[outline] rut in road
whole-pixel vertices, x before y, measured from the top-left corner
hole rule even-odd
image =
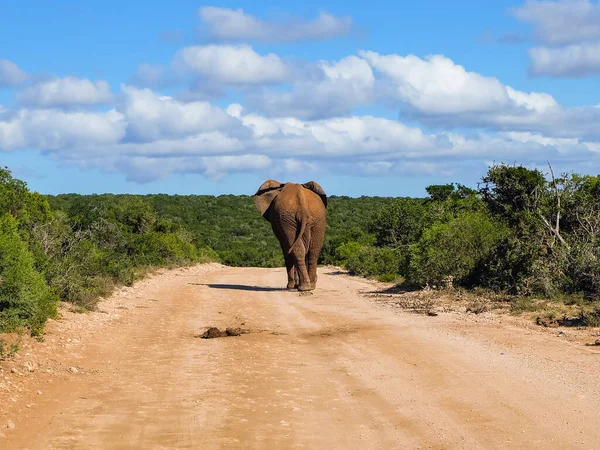
[[[169,448],[217,449],[426,448],[444,449],[521,448],[600,448],[600,398],[596,381],[600,365],[597,353],[556,340],[549,343],[547,335],[499,326],[461,322],[450,313],[432,317],[396,312],[360,294],[375,287],[371,282],[342,275],[329,268],[320,268],[318,288],[308,295],[284,290],[285,269],[223,268],[207,271],[200,267],[163,277],[137,293],[148,301],[85,342],[76,357],[80,372],[53,381],[33,409],[16,417],[17,427],[0,440],[0,448],[58,449]],[[197,338],[210,325],[218,328],[241,327],[249,333],[210,340]]]

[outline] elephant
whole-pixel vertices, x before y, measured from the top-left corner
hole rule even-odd
[[[317,262],[324,242],[326,225],[327,209],[327,195],[321,186],[313,181],[301,184],[288,182],[283,183],[270,179],[263,183],[254,195],[255,206],[264,218],[271,223],[272,229],[280,244],[284,256],[288,280],[287,290],[310,291],[316,289],[317,275]]]

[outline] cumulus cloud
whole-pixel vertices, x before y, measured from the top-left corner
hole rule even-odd
[[[600,73],[600,42],[595,43],[589,43],[575,44],[563,47],[556,48],[544,47],[536,47],[529,50],[532,64],[530,70],[531,74],[537,76],[543,75],[565,77],[580,77]]]
[[[122,85],[122,89],[125,95],[123,111],[128,123],[128,134],[131,139],[144,142],[149,142],[161,139],[191,136],[205,132],[213,132],[217,133],[225,129],[231,131],[235,130],[236,122],[232,117],[220,108],[214,107],[208,102],[197,101],[186,103],[178,101],[168,96],[161,96],[148,89],[138,89],[131,86]]]
[[[548,1],[527,0],[524,4],[511,10],[512,14],[519,20],[533,25],[535,38],[542,43],[553,45],[562,45],[594,40],[600,40],[600,4],[589,0],[570,0]]]
[[[56,107],[78,105],[88,105],[105,104],[112,101],[112,95],[108,83],[102,80],[93,82],[87,79],[83,79],[70,76],[60,78],[55,78],[35,83],[17,94],[17,100],[20,104],[47,107]]]
[[[544,93],[527,93],[516,90],[501,83],[498,79],[467,71],[464,67],[441,55],[433,55],[422,59],[414,55],[402,56],[395,54],[383,55],[370,51],[362,51],[358,53],[381,75],[380,95],[385,98],[398,100],[421,114],[436,116],[445,115],[478,114],[482,113],[496,115],[509,114],[533,114],[550,112],[559,106],[552,96]]]
[[[275,92],[266,90],[260,91],[251,96],[250,101],[255,108],[272,116],[291,116],[312,119],[344,115],[349,114],[353,108],[371,103],[374,95],[375,78],[372,69],[366,61],[355,56],[349,56],[333,64],[322,62],[318,64],[315,71],[308,76],[297,78],[292,84],[290,92]]]
[[[547,160],[567,162],[575,166],[586,161],[598,161],[600,156],[600,106],[562,108],[549,94],[516,90],[497,79],[472,72],[439,54],[423,58],[365,51],[336,61],[323,61],[294,68],[294,72],[285,64],[285,79],[291,89],[286,93],[278,86],[244,102],[218,106],[210,101],[164,95],[151,89],[122,84],[113,110],[102,112],[58,107],[84,104],[81,94],[72,93],[69,102],[62,95],[36,96],[37,102],[19,101],[17,110],[0,109],[0,150],[32,149],[45,152],[65,163],[124,172],[134,181],[148,182],[175,174],[198,173],[215,180],[237,171],[296,174],[316,172],[372,176],[386,176],[418,174],[450,174],[464,164],[478,165],[492,159],[537,164]],[[247,84],[273,82],[261,56],[248,47],[226,46],[202,46],[178,53],[177,61],[201,80],[226,79],[218,85],[231,87],[246,86],[243,92],[252,93]],[[375,105],[401,107],[401,120],[356,113],[355,108]],[[407,119],[416,119],[441,131],[432,132],[406,123]],[[229,60],[220,53],[223,48],[232,49],[233,61]],[[471,127],[471,132],[453,132]]]
[[[46,151],[69,148],[76,148],[81,145],[105,145],[116,144],[124,137],[126,125],[123,114],[113,109],[105,113],[85,112],[67,112],[55,109],[46,109],[34,110],[24,109],[14,112],[0,109],[0,149],[7,150],[14,150],[32,148]]]
[[[0,59],[0,88],[6,87],[10,87],[19,85],[25,82],[28,77],[29,76],[14,63],[8,60]]]
[[[383,55],[370,51],[360,51],[360,55],[385,78],[389,85],[386,93],[390,93],[398,99],[406,102],[417,109],[426,113],[447,114],[475,111],[486,111],[503,106],[507,100],[507,93],[501,82],[494,78],[483,76],[473,72],[467,72],[462,66],[455,64],[452,60],[440,55],[435,55],[422,59],[414,55],[402,56],[395,54]]]
[[[123,101],[118,108],[104,113],[47,109],[0,110],[0,150],[35,149],[45,151],[64,162],[113,171],[125,171],[134,181],[147,182],[174,174],[200,173],[212,179],[219,179],[229,173],[239,171],[277,171],[299,175],[317,170],[356,175],[381,176],[404,174],[449,173],[465,161],[483,161],[491,158],[538,162],[558,158],[562,160],[579,161],[598,157],[600,141],[586,141],[580,138],[555,137],[532,132],[483,133],[469,136],[450,132],[426,133],[422,129],[393,120],[367,115],[308,120],[291,117],[268,117],[247,111],[238,103],[221,108],[206,102],[181,102],[171,97],[160,95],[150,90],[123,85]]]
[[[290,42],[306,40],[322,41],[336,37],[349,34],[352,28],[352,19],[348,17],[337,17],[326,12],[321,12],[318,17],[312,20],[290,20],[278,23],[265,21],[247,14],[241,9],[234,9],[214,7],[202,7],[198,13],[203,22],[201,30],[206,32],[211,39],[229,41]]]
[[[207,45],[205,46],[194,46],[184,48],[177,53],[174,63],[175,68],[187,69],[208,82],[224,84],[253,84],[276,83],[284,81],[289,77],[289,68],[278,56],[272,53],[261,55],[256,52],[248,45]]]
[[[530,74],[534,76],[573,77],[580,77],[600,73],[600,3],[587,0],[565,0],[551,1],[527,0],[523,5],[511,9],[512,14],[520,21],[531,24],[533,28],[533,36],[536,41],[542,44],[530,49],[529,53],[531,61]]]

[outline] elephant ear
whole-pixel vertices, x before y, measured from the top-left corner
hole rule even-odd
[[[285,183],[281,183],[275,180],[267,180],[262,184],[258,190],[254,195],[254,199],[255,205],[258,211],[264,216],[269,207],[274,199],[278,196]]]
[[[325,192],[321,186],[317,183],[314,181],[310,181],[306,183],[301,184],[303,185],[302,186],[314,192],[318,195],[319,195],[324,204],[325,208],[327,208],[327,196]]]

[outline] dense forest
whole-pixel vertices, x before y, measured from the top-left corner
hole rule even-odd
[[[586,320],[591,324],[600,321],[600,309],[595,307],[600,291],[600,176],[559,175],[504,164],[492,166],[476,188],[455,184],[427,186],[427,198],[342,197],[332,196],[329,200],[326,240],[319,262],[346,267],[351,273],[401,283],[408,288],[460,286],[466,288],[479,288],[515,296],[571,297],[588,304]],[[39,334],[46,319],[55,314],[57,300],[69,301],[84,309],[93,307],[98,298],[120,284],[130,285],[150,268],[179,266],[212,260],[235,266],[282,267],[282,253],[269,225],[256,211],[251,196],[107,195],[76,195],[45,196],[29,191],[25,183],[12,177],[10,170],[0,168],[0,332],[24,328]]]

